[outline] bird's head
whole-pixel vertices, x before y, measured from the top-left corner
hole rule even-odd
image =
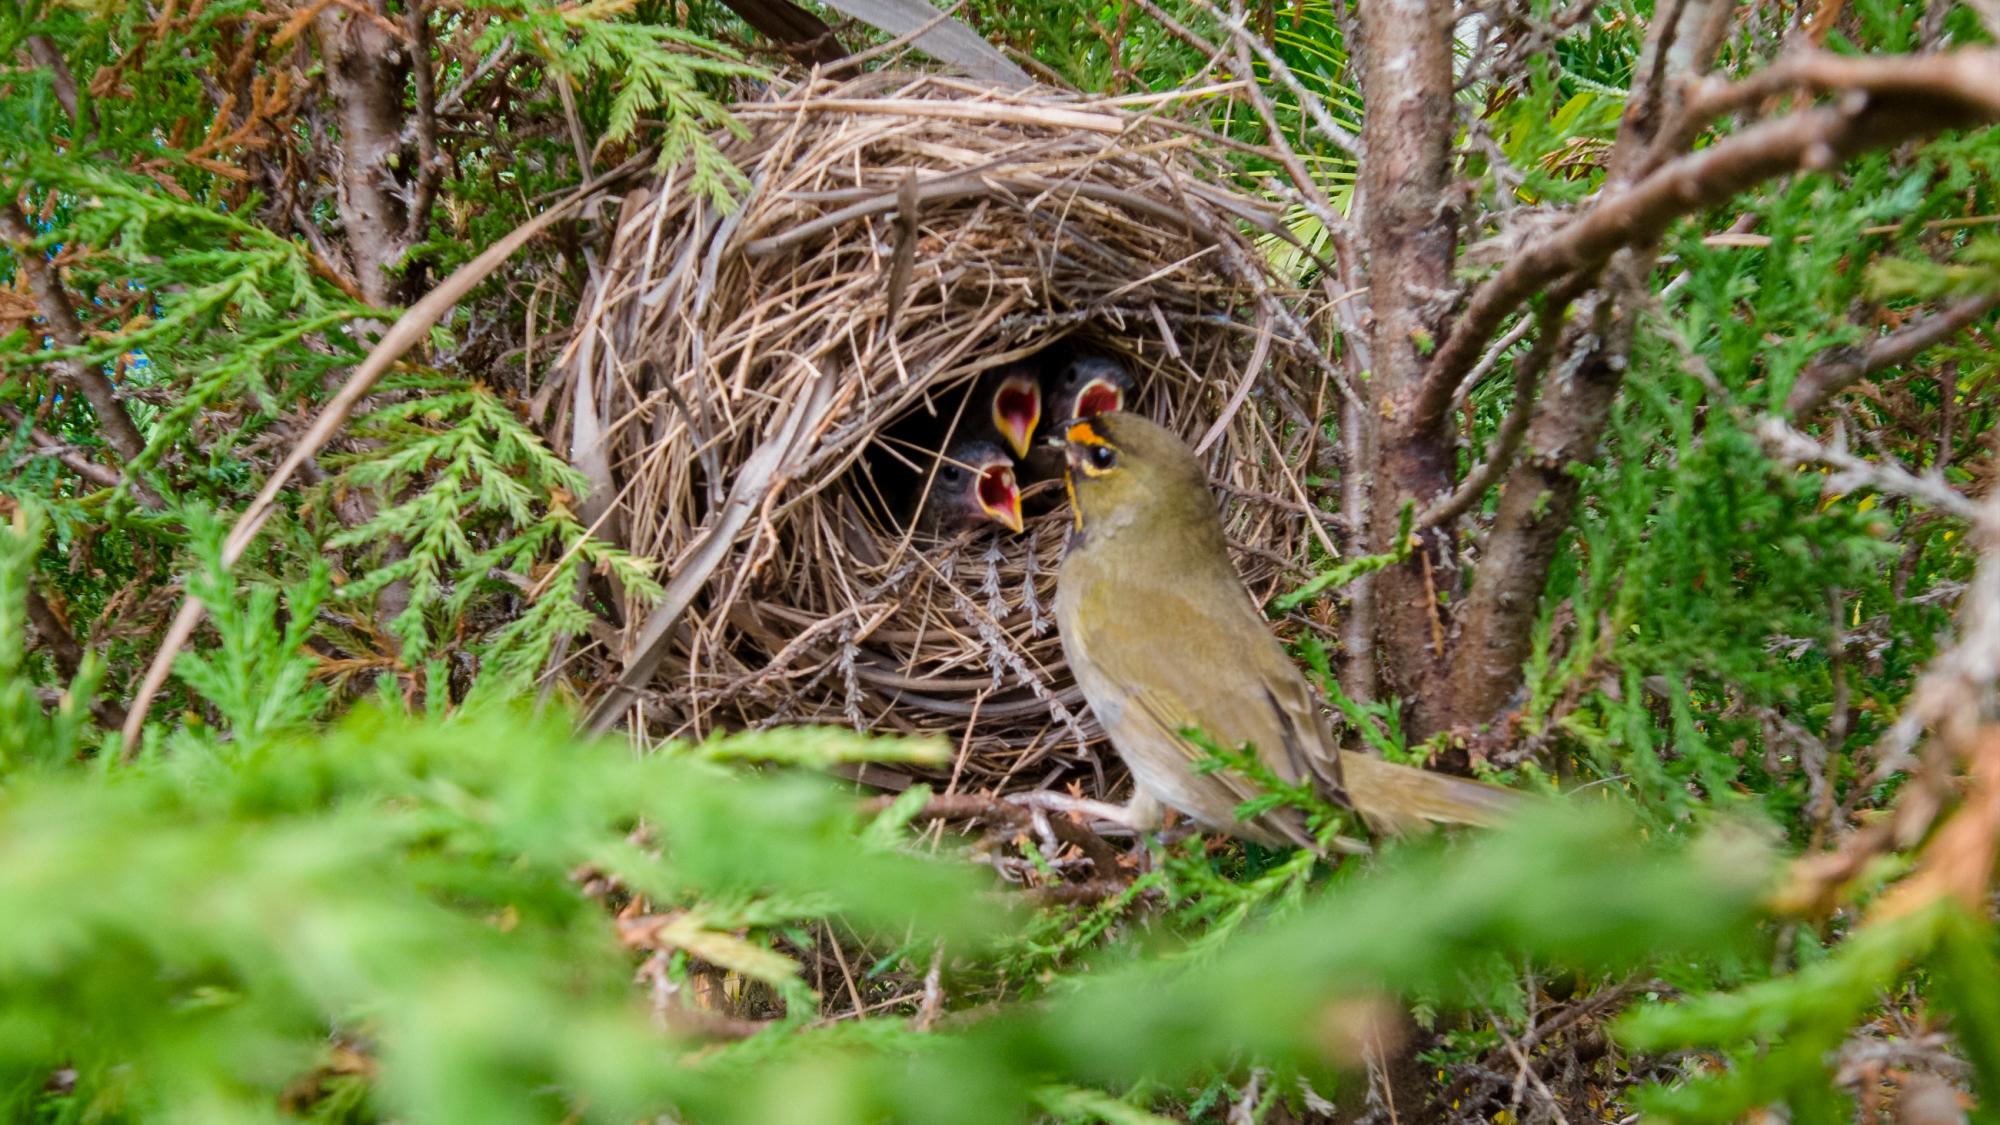
[[[931,486],[931,503],[936,506],[940,528],[961,529],[991,520],[1017,533],[1024,529],[1019,492],[1011,458],[998,445],[985,441],[967,441],[955,445],[945,453]]]
[[[1050,415],[1058,419],[1093,418],[1103,414],[1118,412],[1128,408],[1135,385],[1134,379],[1121,363],[1105,356],[1081,356],[1068,363],[1057,377],[1050,398]]]
[[[1000,370],[993,381],[989,404],[994,430],[1006,441],[1017,457],[1026,457],[1043,412],[1043,404],[1040,384],[1030,368],[1016,364]]]
[[[1205,471],[1187,446],[1171,430],[1137,414],[1117,412],[1068,422],[1061,437],[1066,456],[1065,478],[1078,528],[1086,534],[1135,522],[1167,530],[1216,520]]]

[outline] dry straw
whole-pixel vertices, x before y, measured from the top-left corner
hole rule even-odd
[[[975,535],[939,547],[905,536],[881,484],[911,452],[909,436],[949,423],[967,386],[987,369],[1052,346],[1123,356],[1140,381],[1139,407],[1202,445],[1246,576],[1260,594],[1297,578],[1286,573],[1315,534],[1308,480],[1330,454],[1317,424],[1334,389],[1310,316],[1269,270],[1253,236],[1277,229],[1268,207],[1231,190],[1218,139],[1179,118],[1174,100],[1086,101],[1044,89],[1008,94],[909,72],[795,84],[737,108],[752,135],[727,150],[753,183],[736,210],[718,210],[676,176],[628,200],[570,359],[568,417],[574,458],[594,480],[587,511],[603,532],[661,563],[665,603],[625,606],[626,624],[570,666],[593,690],[595,725],[633,720],[657,735],[811,720],[893,732],[942,732],[966,748],[953,770],[963,782],[1038,784],[1095,761],[1084,745],[1098,737],[1063,662],[1050,607],[1068,517],[1055,484],[1023,537]]]

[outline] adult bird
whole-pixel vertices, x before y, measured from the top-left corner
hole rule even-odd
[[[918,533],[931,538],[947,537],[990,520],[1018,533],[1023,527],[1019,492],[1012,460],[1004,449],[990,441],[977,439],[957,442],[940,456],[930,478],[919,492],[920,501],[911,524]]]
[[[1057,581],[1056,614],[1063,650],[1084,697],[1136,781],[1135,822],[1151,820],[1151,802],[1171,807],[1203,825],[1270,846],[1315,846],[1299,810],[1280,807],[1240,821],[1236,809],[1262,792],[1255,781],[1234,770],[1201,772],[1207,751],[1190,730],[1227,749],[1248,746],[1273,775],[1289,784],[1309,779],[1327,800],[1352,806],[1377,831],[1404,832],[1430,822],[1492,824],[1518,803],[1519,794],[1490,784],[1415,769],[1337,747],[1314,691],[1270,631],[1230,560],[1220,519],[1199,461],[1171,431],[1134,413],[1112,413],[1071,423],[1062,436],[1068,488],[1076,522]]]

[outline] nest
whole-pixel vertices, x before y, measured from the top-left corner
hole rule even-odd
[[[665,603],[627,606],[623,629],[598,652],[623,688],[597,705],[664,735],[807,721],[946,735],[964,748],[953,770],[963,781],[1041,783],[1096,766],[1087,746],[1099,737],[1066,668],[1052,615],[1053,589],[1069,519],[1056,483],[1023,534],[969,533],[941,545],[912,538],[881,491],[881,465],[910,456],[892,436],[949,423],[971,384],[992,367],[1057,348],[1117,355],[1139,380],[1136,408],[1178,429],[1205,456],[1252,592],[1274,590],[1317,533],[1309,481],[1329,454],[1319,425],[1333,388],[1312,317],[1271,271],[1254,231],[1282,231],[1265,205],[1235,193],[1201,129],[1177,120],[1169,99],[1093,103],[1045,89],[1006,94],[907,71],[773,89],[736,109],[751,135],[724,148],[753,185],[731,210],[689,190],[685,170],[628,199],[570,358],[569,422],[575,459],[594,480],[585,514],[634,552],[660,561]]]

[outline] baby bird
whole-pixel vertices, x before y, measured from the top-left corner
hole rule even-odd
[[[942,455],[927,486],[920,491],[920,504],[912,523],[917,533],[930,538],[944,538],[991,520],[1017,533],[1023,528],[1019,491],[1011,457],[998,445],[988,440],[974,439],[956,443]]]
[[[1280,807],[1240,821],[1234,810],[1261,793],[1256,782],[1237,771],[1202,772],[1205,748],[1186,733],[1192,727],[1228,749],[1248,745],[1272,773],[1289,784],[1308,779],[1328,801],[1353,806],[1376,831],[1406,831],[1430,822],[1491,824],[1519,803],[1519,793],[1487,784],[1407,767],[1339,748],[1323,716],[1319,696],[1278,643],[1234,568],[1204,467],[1174,433],[1139,415],[1115,412],[1071,423],[1065,430],[1066,482],[1077,522],[1058,576],[1056,614],[1062,646],[1079,688],[1117,753],[1130,767],[1140,798],[1175,808],[1200,824],[1265,844],[1315,846],[1299,812]]]
[[[1044,415],[1044,400],[1041,383],[1034,366],[1026,362],[1015,362],[988,372],[978,385],[971,407],[984,413],[973,417],[975,426],[990,426],[990,433],[1006,444],[1017,458],[1028,456],[1036,429]]]
[[[1122,363],[1109,357],[1098,355],[1082,355],[1073,359],[1045,380],[1044,393],[1047,414],[1057,426],[1127,409],[1136,388],[1135,380]],[[1026,483],[1055,479],[1062,475],[1065,460],[1059,435],[1044,441],[1024,458],[1021,476]]]
[[[1135,389],[1135,380],[1122,363],[1108,356],[1084,355],[1075,358],[1053,377],[1045,395],[1049,403],[1047,412],[1052,419],[1062,422],[1125,410]]]

